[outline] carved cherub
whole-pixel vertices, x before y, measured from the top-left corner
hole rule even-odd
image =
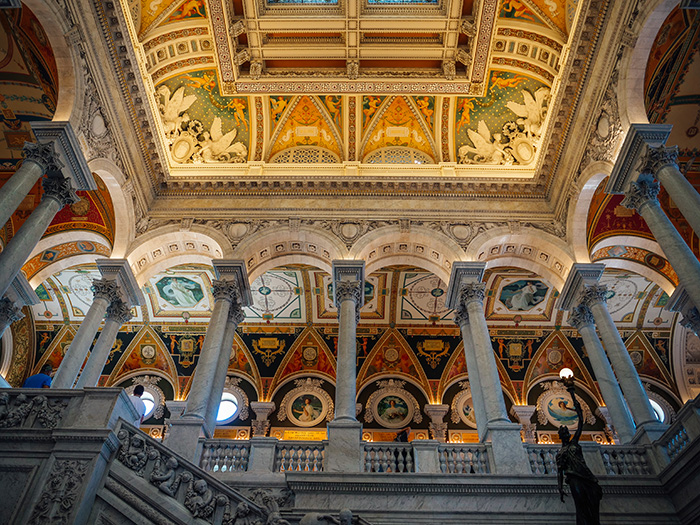
[[[205,480],[199,479],[200,480],[190,482],[185,498],[184,505],[191,512],[194,517],[207,518],[212,514],[216,503],[213,497],[213,492],[209,489]]]
[[[33,405],[32,401],[28,401],[26,394],[19,394],[15,400],[13,408],[8,413],[4,420],[0,420],[0,427],[13,427],[20,426],[26,419],[31,411]]]
[[[151,475],[151,482],[159,488],[163,492],[173,497],[175,496],[184,475],[178,475],[177,470],[179,463],[175,457],[171,457],[166,460],[164,472],[160,468],[160,461],[159,459]]]

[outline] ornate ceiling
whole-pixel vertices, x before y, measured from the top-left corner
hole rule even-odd
[[[552,171],[543,168],[543,157],[554,122],[553,110],[562,104],[566,82],[578,80],[566,72],[571,66],[568,50],[583,28],[579,15],[581,2],[573,0],[428,0],[420,2],[362,1],[313,2],[190,0],[180,3],[122,1],[119,15],[125,18],[140,85],[145,92],[168,187],[189,194],[201,188],[230,190],[230,182],[202,188],[189,182],[202,176],[227,182],[231,176],[285,176],[274,165],[287,164],[285,171],[300,177],[299,164],[311,166],[322,178],[356,174],[373,181],[391,176],[473,178],[492,181],[502,178],[506,185],[490,188],[481,182],[464,189],[533,194],[545,192]],[[299,184],[286,188],[291,195]],[[389,171],[375,165],[392,165]]]

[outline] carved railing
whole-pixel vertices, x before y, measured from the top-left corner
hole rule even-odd
[[[668,458],[669,462],[673,462],[686,447],[694,440],[700,438],[700,394],[692,400],[686,403],[678,412],[675,420],[660,439],[658,443],[663,449]]]
[[[536,475],[556,475],[557,471],[556,462],[556,455],[560,447],[555,445],[528,445],[527,448],[530,465],[532,473]]]
[[[21,391],[16,389],[8,390],[0,392],[0,428],[18,428],[53,429],[59,426],[69,404],[72,400],[79,401],[78,396],[72,395],[46,395],[40,390],[29,390]]]
[[[319,472],[323,471],[324,452],[324,445],[320,442],[297,442],[286,441],[276,444],[274,472],[300,471],[305,472]]]
[[[438,451],[440,470],[443,473],[456,474],[485,474],[489,473],[489,466],[487,452],[487,448],[482,445],[442,444],[438,447]]]
[[[410,443],[364,443],[364,472],[379,473],[391,472],[398,473],[415,472],[415,462],[413,449]]]
[[[120,446],[116,457],[117,461],[189,511],[194,522],[196,518],[205,522],[226,525],[233,525],[245,515],[251,523],[257,520],[265,521],[269,512],[204,472],[186,460],[174,454],[169,449],[122,420],[116,430]]]
[[[604,464],[605,470],[608,475],[649,475],[653,474],[653,470],[649,460],[647,449],[640,446],[631,447],[621,446],[604,446],[600,448],[600,454]]]
[[[200,463],[200,467],[207,472],[240,472],[247,471],[250,452],[250,442],[241,440],[208,440],[204,442]]]

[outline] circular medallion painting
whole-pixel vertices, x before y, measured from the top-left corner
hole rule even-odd
[[[327,411],[327,407],[324,400],[313,394],[308,393],[297,396],[291,403],[287,405],[287,415],[291,422],[298,426],[305,427],[309,427],[314,426],[323,420]]]
[[[474,411],[473,405],[473,401],[471,397],[466,395],[461,398],[457,404],[457,408],[460,418],[464,423],[473,428],[477,427]]]
[[[408,401],[401,396],[394,394],[381,397],[377,400],[374,407],[375,419],[383,426],[390,428],[398,428],[406,426],[412,417],[412,408]]]
[[[575,412],[571,398],[566,393],[554,392],[545,396],[542,402],[542,406],[546,416],[550,423],[557,427],[561,426],[574,427],[578,425],[578,417]]]

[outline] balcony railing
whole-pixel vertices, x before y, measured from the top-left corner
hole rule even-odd
[[[229,440],[210,440],[204,443],[200,464],[202,469],[208,472],[242,472],[247,471],[250,448],[250,443],[247,441]]]
[[[438,453],[440,472],[444,474],[487,474],[490,472],[486,446],[482,445],[442,444],[438,447]]]
[[[413,447],[408,443],[366,443],[364,446],[364,472],[383,473],[389,472],[400,473],[415,472],[415,461]]]
[[[298,471],[301,472],[323,472],[324,446],[322,442],[279,442],[276,447],[274,470],[276,472]]]

